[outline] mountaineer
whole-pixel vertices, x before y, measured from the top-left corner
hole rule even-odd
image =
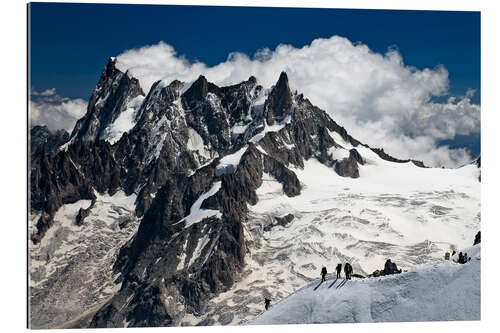
[[[344,266],[344,270],[346,279],[349,280],[351,279],[351,275],[353,270],[352,271],[352,266],[348,263],[347,262]]]
[[[326,278],[327,271],[326,267],[323,267],[321,271],[321,274],[322,280],[320,281],[324,282],[325,280],[325,276]]]
[[[271,300],[267,298],[265,298],[265,310],[269,310],[268,309],[270,305]]]
[[[340,278],[341,277],[342,265],[340,262],[336,267],[337,277],[338,278]]]

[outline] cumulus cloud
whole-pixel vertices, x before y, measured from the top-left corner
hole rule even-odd
[[[66,97],[62,97],[56,94],[56,89],[52,88],[40,93],[33,90],[31,92],[31,97],[29,105],[30,126],[41,125],[46,125],[49,129],[54,130],[63,129],[71,133],[72,130],[77,120],[81,118],[86,113],[87,102],[82,99],[71,99]]]
[[[375,53],[366,45],[359,43],[354,44],[345,38],[334,36],[328,39],[317,39],[300,49],[289,45],[279,45],[275,50],[261,49],[252,57],[237,52],[229,54],[226,61],[212,67],[200,62],[191,63],[182,56],[178,55],[173,47],[163,42],[126,51],[117,57],[119,69],[126,70],[139,79],[144,89],[148,90],[156,80],[161,79],[169,82],[175,79],[188,82],[195,80],[201,73],[210,81],[220,85],[235,84],[254,75],[263,86],[270,87],[276,82],[281,71],[287,71],[291,87],[303,93],[314,104],[325,110],[354,136],[371,146],[384,148],[386,152],[400,158],[412,158],[424,160],[427,164],[454,166],[467,162],[470,158],[464,149],[452,150],[445,147],[438,147],[437,142],[442,139],[453,139],[456,134],[467,135],[480,132],[480,106],[470,102],[474,90],[461,97],[451,97],[444,103],[433,102],[433,97],[447,95],[449,86],[448,71],[443,67],[419,69],[404,64],[401,54],[394,48],[390,48],[385,54]]]

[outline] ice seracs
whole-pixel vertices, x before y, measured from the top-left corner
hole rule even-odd
[[[112,270],[119,250],[136,232],[139,226],[139,221],[134,213],[136,195],[126,195],[121,190],[112,196],[108,194],[102,195],[97,193],[94,203],[89,200],[80,200],[70,204],[65,204],[57,210],[54,219],[54,224],[38,244],[29,241],[29,291],[31,314],[30,326],[34,328],[52,328],[60,326],[88,311],[95,310],[95,306],[105,301],[121,288],[120,275]],[[91,211],[80,226],[76,225],[76,217],[80,208],[87,209]]]

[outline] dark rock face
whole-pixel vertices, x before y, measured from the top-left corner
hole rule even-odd
[[[104,133],[105,128],[115,120],[125,109],[129,101],[140,95],[145,96],[137,79],[129,76],[128,73],[121,73],[115,66],[117,60],[110,58],[106,66],[102,71],[100,79],[95,89],[90,98],[86,115],[76,123],[75,127],[72,132],[71,138],[77,141],[93,141],[99,139]]]
[[[30,181],[31,188],[30,199],[31,209],[42,211],[42,215],[37,223],[37,233],[30,236],[34,243],[38,243],[48,229],[52,224],[53,217],[58,208],[64,204],[68,203],[72,203],[82,199],[92,200],[95,198],[90,181],[84,175],[76,166],[67,152],[63,151],[54,156],[50,156],[44,151],[36,154],[32,154],[31,160]],[[97,173],[93,178],[102,182]],[[103,171],[100,167],[97,171]],[[81,160],[86,157],[80,156]]]
[[[417,166],[422,168],[426,168],[426,167],[422,161],[415,160],[411,160],[413,164]]]
[[[274,87],[267,100],[264,107],[267,111],[267,123],[271,125],[276,121],[278,122],[284,119],[286,116],[291,114],[292,100],[292,94],[291,94],[288,82],[288,78],[285,72],[282,72],[280,76],[278,81]]]
[[[29,141],[30,145],[30,150],[31,154],[40,152],[45,151],[50,154],[55,153],[59,147],[66,143],[69,139],[69,133],[64,130],[51,131],[45,126],[35,126],[30,129]]]
[[[478,168],[481,168],[481,156],[480,156],[475,160],[474,164],[475,163]],[[478,180],[480,183],[481,181],[481,173],[479,173]]]
[[[364,145],[352,137],[322,110],[314,106],[302,95],[290,93],[287,75],[283,72],[262,106],[255,103],[265,92],[254,77],[233,86],[219,87],[200,76],[189,88],[179,81],[155,82],[135,114],[135,126],[112,144],[102,139],[111,124],[127,107],[131,99],[144,95],[137,79],[119,71],[111,59],[104,68],[99,82],[91,97],[86,115],[76,124],[67,147],[51,155],[44,150],[33,153],[30,173],[32,210],[42,212],[32,241],[39,242],[53,222],[54,214],[62,205],[84,199],[95,200],[95,192],[113,194],[120,190],[128,194],[136,193],[136,215],[142,217],[138,232],[120,251],[113,268],[122,283],[120,290],[96,312],[91,322],[90,327],[121,327],[126,322],[130,326],[162,326],[179,325],[186,313],[202,314],[208,300],[222,291],[228,290],[239,276],[245,261],[246,244],[244,230],[248,207],[259,201],[256,191],[261,185],[264,174],[272,176],[282,185],[283,193],[290,197],[300,195],[303,186],[292,168],[303,168],[306,160],[313,158],[332,168],[341,176],[357,178],[364,159],[355,148],[349,151],[349,157],[339,161],[332,158],[330,149],[348,149],[332,138],[333,131],[352,147]],[[244,152],[237,162],[221,172],[218,167],[222,157],[230,157],[240,151]],[[275,217],[276,225],[285,226],[293,222],[294,215]],[[84,223],[90,209],[80,209],[75,224]],[[381,151],[385,159],[394,159]]]
[[[411,159],[403,160],[396,158],[393,157],[384,152],[384,149],[378,148],[369,148],[373,151],[381,158],[388,161],[396,163],[407,163],[411,161],[414,164],[419,167],[426,168],[425,164],[421,161],[413,160]]]
[[[266,155],[263,156],[264,171],[269,173],[279,182],[283,184],[283,191],[287,196],[291,197],[299,195],[301,187],[300,182],[297,177],[295,173],[287,168],[285,166],[275,159]]]
[[[294,215],[292,214],[287,214],[287,215],[280,217],[274,217],[275,223],[272,222],[264,227],[264,231],[270,231],[273,227],[277,226],[281,226],[284,227],[294,220]]]
[[[349,156],[350,159],[353,159],[358,163],[362,165],[366,164],[365,163],[363,159],[357,150],[353,148],[349,152],[350,155]]]
[[[275,218],[277,221],[278,225],[285,226],[294,220],[294,215],[292,214],[288,214],[282,217],[275,217]]]
[[[87,208],[86,209],[82,208],[80,208],[78,214],[77,214],[75,223],[77,226],[81,226],[84,222],[84,220],[89,214],[95,203],[95,201],[92,201],[91,205]]]
[[[38,232],[32,235],[31,234],[31,239],[35,244],[39,242],[45,234],[48,229],[52,226],[53,222],[53,214],[51,215],[44,212],[43,212],[36,225],[37,231]]]
[[[372,148],[372,152],[373,150],[378,156],[387,161],[398,163],[406,163],[410,160],[403,160],[395,158],[385,153],[384,149],[380,148]]]
[[[204,100],[209,92],[216,94],[220,90],[217,86],[213,84],[208,82],[205,77],[201,75],[191,86],[187,91],[183,94],[184,100],[188,108],[192,108]]]
[[[481,232],[479,231],[475,236],[475,238],[473,244],[474,245],[476,245],[480,243],[481,241]]]
[[[335,164],[335,170],[339,175],[344,177],[359,178],[359,172],[358,161],[360,164],[364,164],[360,155],[355,149],[351,149],[348,158],[345,158],[339,161]]]

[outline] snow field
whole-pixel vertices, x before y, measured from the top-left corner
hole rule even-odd
[[[135,126],[136,122],[136,116],[143,102],[145,97],[141,95],[139,95],[128,102],[126,107],[124,111],[117,117],[115,121],[106,128],[101,138],[107,141],[112,145],[117,142],[121,138],[123,134],[128,132]]]
[[[451,261],[439,260],[429,265],[400,274],[376,278],[343,280],[331,277],[321,284],[319,279],[290,295],[246,324],[304,324],[321,323],[431,321],[458,320],[480,320],[480,245],[465,250],[472,257],[471,261],[463,265],[457,264]]]
[[[216,168],[215,172],[216,176],[219,176],[223,174],[230,174],[235,172],[239,163],[241,159],[241,158],[248,148],[248,145],[245,145],[237,151],[235,153],[227,155],[220,159],[219,163]]]
[[[222,311],[232,312],[232,317],[218,323],[237,324],[250,319],[262,311],[264,297],[269,297],[275,302],[304,285],[318,278],[321,267],[326,266],[331,274],[337,263],[351,262],[355,273],[366,275],[383,266],[388,257],[404,270],[410,270],[442,260],[444,252],[469,246],[480,227],[480,184],[477,179],[480,170],[472,165],[457,169],[442,169],[420,168],[411,163],[394,163],[383,160],[366,147],[356,147],[367,163],[360,167],[360,178],[356,179],[340,177],[330,168],[313,159],[306,161],[304,169],[292,168],[304,187],[298,197],[288,197],[283,193],[281,184],[268,174],[263,174],[263,183],[257,191],[259,200],[257,204],[249,207],[249,218],[245,225],[248,253],[242,278],[227,292],[221,294],[211,301],[207,313],[197,319],[202,320]],[[341,321],[356,321],[387,320],[381,315],[368,316],[367,311],[360,311],[357,317],[337,319]],[[265,232],[264,227],[272,224],[275,218],[291,213],[295,219],[285,227],[275,225]]]

